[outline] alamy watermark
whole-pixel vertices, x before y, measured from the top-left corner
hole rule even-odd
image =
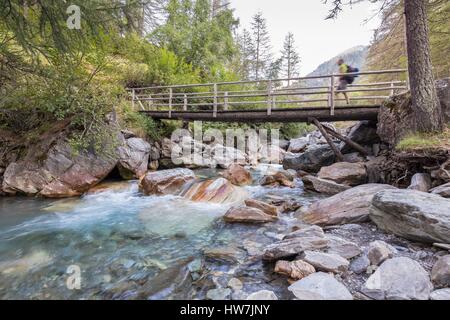
[[[77,265],[70,265],[67,269],[66,273],[70,275],[69,276],[66,280],[66,285],[67,289],[72,290],[80,290],[81,288],[81,268]]]
[[[193,132],[186,129],[178,129],[173,132],[171,138],[171,160],[176,165],[196,165],[214,168],[219,165],[225,167],[233,163],[243,164],[256,164],[260,163],[275,164],[280,164],[280,157],[279,138],[280,134],[278,129],[259,129],[258,131],[254,129],[228,129],[224,130],[212,129],[203,130],[203,123],[200,121],[195,121],[193,127]]]
[[[67,8],[66,12],[69,16],[67,20],[66,21],[67,27],[72,30],[77,29],[75,30],[80,30],[81,28],[81,9],[79,6],[75,5],[71,5]]]

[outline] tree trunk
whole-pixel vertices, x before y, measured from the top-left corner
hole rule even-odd
[[[426,0],[404,0],[405,6],[406,28],[408,48],[408,56],[409,76],[412,100],[412,107],[414,114],[415,130],[422,132],[438,132],[444,130],[444,119],[440,104],[437,95],[432,67],[429,39],[429,33],[427,15]]]

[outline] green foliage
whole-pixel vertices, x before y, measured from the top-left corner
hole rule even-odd
[[[443,133],[435,134],[418,133],[409,135],[404,138],[397,144],[396,149],[401,150],[427,149],[440,148],[450,148],[450,125],[448,125],[446,130]]]

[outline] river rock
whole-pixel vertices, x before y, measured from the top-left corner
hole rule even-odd
[[[251,184],[252,182],[252,177],[250,172],[243,167],[237,164],[233,164],[228,167],[228,169],[223,173],[223,177],[227,179],[233,184],[238,186],[242,186]]]
[[[124,179],[129,180],[134,179],[138,179],[144,175],[147,171],[150,151],[151,147],[149,143],[140,138],[133,138],[135,137],[125,140],[124,144],[118,148],[119,156],[118,168],[120,174]]]
[[[252,199],[246,199],[245,202],[246,206],[258,209],[269,215],[273,216],[278,217],[278,209],[277,207],[258,200]]]
[[[326,248],[328,245],[328,240],[326,239],[322,229],[316,226],[313,226],[298,230],[287,235],[282,240],[269,245],[265,248],[263,258],[265,260],[272,261],[297,255],[306,250],[316,250]]]
[[[356,274],[360,274],[365,273],[367,269],[370,265],[370,262],[367,256],[365,255],[363,255],[353,260],[352,261],[350,265],[349,270],[355,273]]]
[[[433,291],[430,295],[430,300],[450,300],[450,288],[446,288],[444,289],[440,289]]]
[[[440,195],[441,196],[445,198],[450,198],[450,183],[449,183],[442,185],[432,189],[430,192],[434,194]]]
[[[418,262],[406,257],[400,257],[387,260],[371,275],[364,285],[362,290],[365,295],[377,300],[428,300],[433,287],[428,274],[421,266]]]
[[[273,186],[271,187],[280,186],[284,186],[288,187],[293,188],[295,187],[294,178],[294,176],[287,171],[277,171],[276,173],[269,175],[264,176],[259,182],[261,186]]]
[[[432,185],[431,178],[429,174],[423,173],[417,173],[412,177],[410,187],[409,185],[408,189],[413,190],[425,192],[427,192],[431,189]]]
[[[225,300],[229,299],[232,292],[231,289],[227,288],[219,288],[215,289],[212,289],[207,291],[206,298],[209,300]]]
[[[268,146],[266,145],[261,146],[261,147],[258,153],[258,159],[260,163],[273,164],[280,164],[284,158],[286,151],[276,145],[272,144]]]
[[[226,246],[228,247],[209,248],[205,249],[203,253],[205,257],[211,260],[227,263],[234,264],[239,263],[245,257],[245,253],[241,250],[235,247],[231,246]]]
[[[348,260],[336,254],[325,253],[321,252],[311,251],[308,250],[303,253],[303,260],[312,265],[318,270],[323,271],[337,273],[345,272],[348,268],[349,264]]]
[[[247,162],[247,158],[244,152],[234,148],[228,147],[218,144],[211,148],[210,153],[212,162],[218,166],[225,169],[229,167],[232,163],[238,164],[244,166]]]
[[[288,276],[292,279],[299,280],[311,274],[316,272],[315,267],[310,264],[304,261],[300,260],[296,260],[291,262],[282,260],[278,260],[275,266],[274,272],[280,274]]]
[[[373,265],[377,266],[379,265],[386,260],[393,257],[395,250],[394,248],[383,241],[377,240],[378,241],[374,241],[369,244],[368,254],[368,258],[372,266]]]
[[[53,139],[46,139],[28,149],[26,155],[20,160],[10,163],[3,174],[2,191],[10,195],[21,194],[32,196],[36,195],[51,198],[57,198],[79,196],[104,179],[116,166],[118,158],[115,144],[115,137],[120,140],[119,131],[111,126],[108,140],[103,143],[102,151],[87,150],[79,152],[74,151],[69,142],[63,137],[57,137]]]
[[[292,284],[288,289],[290,291],[294,294],[297,299],[302,300],[353,300],[352,295],[344,285],[335,279],[333,275],[321,272],[316,272]]]
[[[356,243],[348,241],[339,237],[331,235],[327,235],[328,244],[327,253],[336,254],[346,259],[351,259],[361,254],[362,250]]]
[[[284,169],[302,170],[308,172],[314,173],[319,171],[321,167],[326,166],[333,164],[335,160],[335,156],[330,146],[328,145],[314,145],[309,147],[307,151],[302,154],[298,155],[286,155],[283,161],[283,165]]]
[[[232,185],[227,179],[221,178],[216,178],[218,179],[213,179],[197,182],[189,186],[189,188],[185,189],[180,195],[189,200],[197,202],[207,202],[229,204],[236,204],[241,202],[248,197],[247,192],[243,189],[239,187]]]
[[[295,139],[291,139],[289,145],[288,152],[295,153],[299,153],[305,151],[305,150],[309,143],[309,138],[307,137],[302,137]]]
[[[232,223],[266,223],[276,221],[277,219],[276,217],[269,215],[258,209],[249,207],[235,207],[228,210],[224,216],[225,222]]]
[[[324,167],[321,168],[318,174],[319,178],[333,181],[337,183],[346,185],[351,186],[355,186],[366,183],[367,175],[365,167],[363,163],[338,162],[330,166]]]
[[[431,276],[431,278],[434,284],[438,287],[450,287],[450,255],[445,255],[447,256],[440,257],[434,265],[432,269]]]
[[[343,224],[368,221],[369,217],[369,209],[373,196],[381,190],[390,189],[396,189],[390,185],[378,184],[366,184],[348,190],[335,195],[329,198],[315,202],[306,209],[301,208],[303,212],[302,219],[307,223],[323,225],[332,225]]]
[[[265,248],[264,252],[263,259],[269,261],[274,261],[279,259],[291,257],[299,254],[307,250],[316,250],[326,248],[328,244],[328,240],[324,237],[310,236],[305,236],[303,237],[287,238],[269,245]]]
[[[171,169],[154,172],[147,173],[140,183],[139,188],[145,195],[159,195],[176,194],[180,192],[185,184],[195,179],[195,175],[193,171],[189,169],[183,168],[178,168],[174,169]]]
[[[283,240],[287,239],[300,238],[314,238],[312,237],[324,239],[325,235],[323,229],[318,226],[314,225],[310,226],[307,226],[294,231],[284,236]]]
[[[387,190],[379,192],[373,197],[372,204],[370,211],[370,218],[379,228],[410,240],[432,243],[437,242],[450,243],[450,200],[441,197],[437,195],[411,190],[398,190]]]
[[[333,181],[319,178],[309,175],[302,177],[303,184],[305,189],[314,191],[330,195],[334,195],[347,190],[352,187],[340,184]]]
[[[247,300],[256,300],[265,301],[274,300],[278,300],[278,298],[274,292],[273,291],[265,290],[261,290],[250,294],[246,299]]]

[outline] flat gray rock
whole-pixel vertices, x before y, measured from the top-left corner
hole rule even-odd
[[[287,289],[292,292],[297,299],[302,300],[354,300],[348,289],[341,283],[335,279],[333,275],[321,272],[317,272],[294,283]]]
[[[327,235],[326,237],[328,240],[328,246],[327,253],[336,254],[346,259],[350,259],[360,255],[362,251],[360,247],[356,243],[348,241],[339,237],[331,235]]]
[[[303,260],[315,267],[317,270],[336,273],[345,272],[348,268],[349,264],[348,260],[336,254],[325,253],[312,251],[305,251],[304,254]]]
[[[428,273],[421,267],[419,263],[409,258],[402,257],[386,260],[369,278],[362,289],[363,293],[372,298],[378,300],[428,300],[433,286],[430,280]]]
[[[447,289],[441,289],[433,291],[430,295],[430,299],[433,300],[450,300],[450,288],[445,288]]]
[[[370,211],[370,218],[379,228],[410,240],[429,243],[441,242],[446,243],[450,243],[450,200],[437,195],[411,190],[405,190],[395,189],[393,190],[385,190],[378,193],[373,197],[372,204]]]

